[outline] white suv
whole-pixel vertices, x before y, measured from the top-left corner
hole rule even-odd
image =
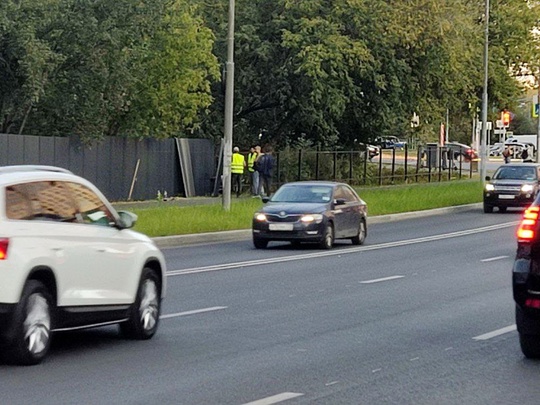
[[[162,254],[149,238],[128,228],[133,227],[137,215],[124,211],[117,212],[94,185],[64,169],[47,166],[0,166],[0,341],[3,353],[8,360],[20,364],[38,364],[48,352],[52,332],[115,324],[119,324],[121,330],[128,338],[149,339],[155,334],[159,322],[161,302],[165,295],[166,279],[166,265]]]

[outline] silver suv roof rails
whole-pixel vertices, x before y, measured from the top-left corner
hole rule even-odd
[[[3,173],[28,172],[35,171],[46,171],[73,174],[72,172],[66,169],[60,167],[43,165],[14,165],[10,166],[0,166],[0,174]]]

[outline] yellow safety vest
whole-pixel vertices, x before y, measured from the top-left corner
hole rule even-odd
[[[258,153],[255,152],[253,153],[248,154],[248,171],[250,172],[254,172],[254,163],[256,160],[258,156]]]
[[[231,172],[234,174],[243,174],[244,170],[244,163],[245,159],[244,156],[238,153],[233,153],[231,167]]]

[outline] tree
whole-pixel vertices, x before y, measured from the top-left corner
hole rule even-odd
[[[37,0],[30,2],[19,2],[11,0],[5,0],[0,3],[0,132],[5,133],[11,132],[22,133],[31,111],[40,101],[54,71],[63,60],[63,56],[57,53],[49,43],[43,40],[42,36],[51,22],[56,18],[59,0]]]
[[[4,43],[10,44],[14,37],[29,48],[28,44],[41,45],[30,48],[40,57],[29,58],[28,53],[16,52],[19,48],[2,46],[2,52],[10,55],[11,73],[7,76],[5,98],[12,101],[8,108],[3,107],[4,127],[7,132],[16,127],[25,127],[25,133],[56,135],[77,134],[87,140],[98,139],[106,135],[124,135],[162,137],[184,135],[196,126],[201,114],[211,104],[210,81],[217,76],[217,62],[211,52],[213,37],[197,15],[196,8],[182,0],[159,0],[148,2],[93,0],[41,0],[33,6],[25,8],[12,0],[4,4],[2,22]],[[21,38],[21,33],[30,32],[33,42]],[[32,98],[31,109],[27,108],[29,95],[39,94]],[[33,69],[24,69],[31,61]],[[46,12],[48,19],[40,19]]]

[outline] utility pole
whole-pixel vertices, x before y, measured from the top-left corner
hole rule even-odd
[[[228,28],[227,47],[226,80],[225,109],[224,141],[223,160],[223,207],[226,211],[230,211],[231,203],[231,174],[233,123],[234,82],[234,28],[235,6],[235,0],[229,0]]]
[[[488,76],[489,72],[488,67],[488,57],[489,35],[489,15],[490,9],[489,0],[485,0],[485,21],[484,44],[484,83],[482,99],[482,127],[480,151],[481,164],[480,167],[480,178],[483,183],[485,181],[486,173],[486,159],[487,155],[486,151],[487,147],[486,145],[487,135],[487,120],[488,98]]]

